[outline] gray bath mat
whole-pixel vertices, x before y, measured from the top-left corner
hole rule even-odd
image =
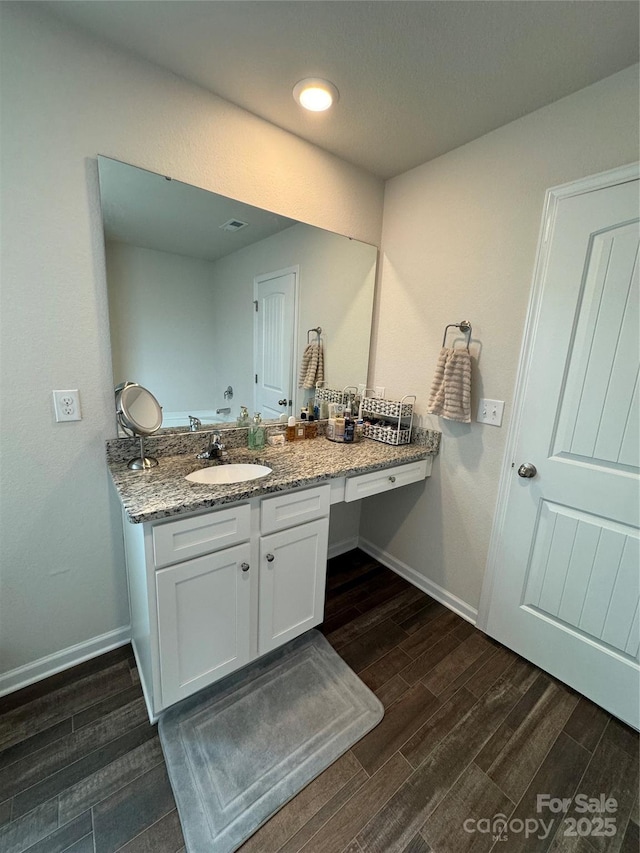
[[[235,850],[273,814],[380,721],[384,707],[316,630],[308,633],[162,713],[159,722],[159,734],[182,825],[188,853],[228,853]]]

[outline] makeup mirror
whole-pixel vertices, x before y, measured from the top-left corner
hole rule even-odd
[[[127,466],[133,470],[145,470],[158,464],[157,459],[145,456],[144,447],[144,437],[153,434],[161,427],[163,418],[162,409],[153,394],[139,384],[127,381],[116,387],[115,392],[116,412],[118,423],[126,434],[139,437],[140,443],[140,456],[131,460]]]

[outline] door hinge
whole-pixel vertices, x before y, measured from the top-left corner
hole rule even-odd
[[[254,300],[253,303],[255,308],[255,312],[258,312],[258,300]]]
[[[258,374],[255,374],[255,382],[257,385],[258,381]]]

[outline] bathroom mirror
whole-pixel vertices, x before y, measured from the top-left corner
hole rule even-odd
[[[366,383],[378,248],[106,157],[98,157],[100,192],[104,226],[110,326],[114,383],[134,375],[143,386],[152,387],[163,402],[163,430],[188,427],[190,414],[206,425],[234,425],[242,404],[268,420],[289,415],[301,406],[311,393],[297,388],[299,365],[309,337],[308,331],[321,326],[326,388]]]

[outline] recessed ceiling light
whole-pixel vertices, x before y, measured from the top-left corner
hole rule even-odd
[[[327,109],[339,99],[339,93],[335,85],[328,81],[320,78],[305,78],[297,83],[293,89],[293,95],[295,100],[306,109],[313,111],[323,111]]]

